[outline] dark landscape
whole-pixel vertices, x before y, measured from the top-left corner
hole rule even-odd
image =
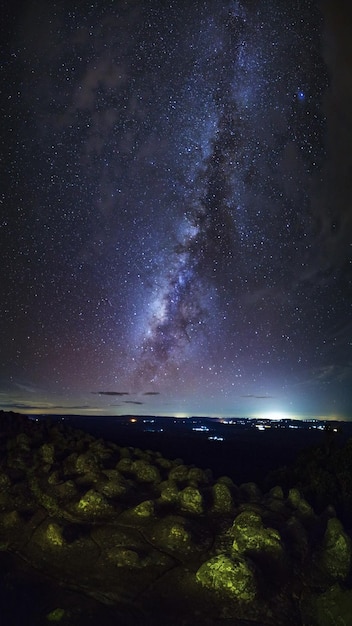
[[[53,623],[69,626],[95,625],[158,626],[166,623],[176,626],[246,626],[330,626],[351,623],[352,589],[351,562],[352,499],[352,441],[349,437],[350,424],[269,423],[265,421],[244,420],[227,424],[200,417],[182,421],[169,418],[124,417],[82,421],[80,416],[25,416],[12,413],[0,414],[0,484],[1,606],[2,624],[35,626]],[[176,448],[185,458],[175,457]],[[151,427],[159,432],[142,432]]]

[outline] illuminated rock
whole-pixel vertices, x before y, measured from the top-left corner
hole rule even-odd
[[[300,492],[297,488],[291,488],[289,492],[287,500],[288,505],[295,509],[301,517],[310,518],[314,516],[314,512],[312,508],[307,501],[303,497]]]
[[[196,574],[196,580],[205,587],[230,596],[243,603],[250,603],[256,598],[257,592],[257,587],[253,568],[250,563],[240,557],[236,557],[231,559],[225,555],[221,554],[210,559],[201,565]]]
[[[106,550],[107,557],[111,563],[113,563],[116,567],[120,567],[135,568],[140,567],[140,561],[138,553],[134,550],[122,547],[113,547]]]
[[[195,467],[191,467],[188,472],[187,479],[189,483],[190,484],[194,486],[203,485],[204,485],[210,482],[206,474],[202,469]]]
[[[160,548],[163,548],[166,552],[178,555],[182,557],[189,553],[193,553],[196,549],[192,538],[192,534],[190,530],[187,526],[186,520],[178,516],[167,516],[167,517],[157,522],[150,532],[150,539],[152,543]]]
[[[61,547],[63,546],[65,542],[62,533],[62,528],[58,524],[53,522],[53,523],[48,524],[46,531],[46,537],[49,543],[53,546]]]
[[[56,608],[46,615],[46,618],[49,622],[56,623],[60,622],[65,616],[65,610],[61,608]]]
[[[230,489],[226,483],[222,482],[216,482],[211,488],[213,504],[212,505],[212,512],[219,514],[227,514],[233,511],[234,505],[232,495]]]
[[[251,502],[258,502],[262,499],[262,494],[258,486],[253,482],[247,482],[249,483],[244,483],[240,485],[240,490],[242,497],[244,497],[246,501]]]
[[[133,462],[131,458],[129,457],[122,457],[116,466],[116,469],[123,474],[125,474],[130,475],[132,471]]]
[[[0,492],[4,491],[5,493],[11,484],[11,482],[8,476],[5,472],[1,471],[0,472]]]
[[[230,532],[233,539],[232,548],[234,552],[239,552],[245,554],[252,554],[258,552],[263,552],[271,555],[275,557],[281,555],[282,551],[281,538],[279,532],[272,528],[264,528],[260,515],[252,511],[246,511],[239,514],[234,522]]]
[[[87,492],[82,497],[75,506],[75,510],[79,516],[83,516],[90,519],[103,518],[109,513],[113,512],[112,508],[107,502],[103,495],[92,489]]]
[[[203,497],[200,491],[195,487],[189,486],[180,491],[180,506],[182,510],[190,513],[197,514],[202,514],[204,511],[204,506]]]
[[[180,492],[178,487],[175,481],[171,480],[161,482],[159,486],[160,490],[160,500],[165,503],[171,503],[176,504],[179,502]]]
[[[143,483],[156,483],[161,481],[159,470],[153,465],[144,460],[140,459],[133,462],[131,470],[134,474],[137,481]]]
[[[351,540],[344,530],[340,521],[336,518],[332,518],[328,520],[322,546],[317,559],[317,564],[320,576],[329,580],[334,581],[345,580],[350,572],[351,562]]]
[[[188,477],[189,468],[183,464],[179,464],[172,468],[169,473],[169,480],[172,480],[178,483],[187,481]]]
[[[133,514],[139,517],[144,518],[148,518],[153,516],[154,514],[154,502],[151,500],[146,500],[137,505],[133,510]]]
[[[49,465],[53,465],[55,458],[55,449],[53,444],[51,443],[44,443],[41,447],[39,451],[43,461]]]
[[[111,499],[119,498],[127,494],[129,490],[130,486],[129,482],[122,476],[118,470],[105,470],[101,476],[100,479],[96,485],[96,490],[101,493],[105,496]]]

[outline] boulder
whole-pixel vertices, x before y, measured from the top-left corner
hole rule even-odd
[[[204,506],[203,497],[200,491],[195,487],[191,486],[187,486],[181,491],[179,495],[180,501],[180,506],[183,511],[197,515],[204,513]]]
[[[231,558],[223,554],[220,554],[203,563],[196,573],[196,580],[202,585],[207,588],[230,596],[240,602],[245,603],[250,603],[256,598],[257,592],[257,586],[253,567],[250,562],[239,556]]]
[[[161,481],[160,474],[158,468],[150,463],[143,459],[138,459],[132,463],[131,470],[135,476],[136,480],[141,483],[157,483]]]
[[[318,571],[318,576],[327,582],[342,581],[346,579],[350,571],[351,563],[351,540],[344,530],[340,521],[336,518],[332,518],[328,520],[323,542],[316,559],[316,564]]]
[[[212,512],[221,515],[226,515],[232,512],[234,507],[234,504],[230,488],[225,482],[217,482],[211,487],[212,499]]]
[[[178,483],[183,482],[187,482],[189,469],[188,467],[182,464],[180,464],[172,468],[169,472],[169,480],[172,480]]]
[[[106,517],[108,514],[113,512],[113,509],[108,503],[104,496],[93,489],[90,489],[85,493],[75,505],[74,509],[77,514],[86,518],[93,520]]]

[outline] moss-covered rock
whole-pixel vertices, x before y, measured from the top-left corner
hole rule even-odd
[[[87,518],[103,518],[114,510],[112,508],[108,503],[104,496],[93,489],[86,492],[77,503],[75,506],[75,509],[78,514],[83,516]]]
[[[283,554],[283,548],[280,535],[276,529],[270,528],[248,528],[244,533],[243,529],[233,533],[234,537],[232,547],[233,553],[240,553],[246,555],[253,556],[261,554],[272,557],[275,559],[281,558]]]
[[[183,489],[180,493],[180,506],[183,511],[194,514],[198,515],[204,513],[204,506],[203,497],[199,489],[192,486],[188,486]]]
[[[42,459],[46,464],[51,465],[54,463],[55,457],[55,449],[53,444],[51,443],[45,443],[39,448],[39,453]]]
[[[254,511],[244,511],[236,518],[229,533],[232,538],[231,554],[233,558],[239,555],[246,558],[250,558],[263,573],[271,575],[271,582],[277,581],[278,577],[283,573],[286,555],[280,533],[276,529],[269,527],[265,527],[259,514]]]
[[[237,515],[234,521],[231,529],[229,529],[229,535],[233,536],[238,533],[238,531],[245,533],[249,529],[261,529],[263,525],[262,517],[259,513],[253,510],[245,510]]]
[[[111,547],[106,551],[107,559],[117,567],[125,567],[130,569],[134,569],[140,567],[140,559],[138,553],[134,550],[128,548],[122,547]]]
[[[229,487],[226,483],[222,482],[216,482],[212,487],[211,491],[212,493],[212,511],[218,514],[225,515],[233,512],[234,504],[231,491]]]
[[[97,458],[93,452],[89,451],[81,454],[77,457],[76,462],[76,472],[80,474],[91,473],[99,473],[99,466]]]
[[[6,492],[9,488],[11,484],[11,482],[9,478],[5,472],[1,471],[0,472],[0,492],[4,491]]]
[[[233,553],[240,553],[246,555],[253,555],[259,553],[272,556],[274,559],[281,558],[283,551],[280,534],[275,528],[267,528],[263,526],[261,518],[258,514],[252,511],[247,511],[240,514],[234,521],[231,531],[231,535],[233,539],[232,549]]]
[[[242,497],[248,502],[259,502],[262,498],[262,494],[260,489],[256,483],[252,482],[248,482],[240,485],[240,492]]]
[[[187,482],[189,469],[188,467],[182,464],[179,464],[172,468],[169,472],[169,479],[178,483],[183,482]]]
[[[100,478],[96,485],[96,490],[101,493],[108,498],[112,499],[116,498],[120,498],[124,496],[128,493],[129,487],[128,481],[116,470],[105,470],[103,474]]]
[[[253,601],[257,594],[257,586],[253,568],[249,562],[239,556],[231,559],[223,554],[221,554],[213,557],[201,565],[196,574],[196,580],[202,585],[207,588],[230,596],[240,602],[249,603]]]
[[[137,481],[143,483],[157,483],[161,481],[160,474],[158,468],[153,465],[142,459],[138,459],[132,463],[131,469],[134,474]]]
[[[284,495],[283,490],[281,486],[272,487],[266,497],[266,505],[268,509],[274,513],[279,513],[284,511],[285,505]]]
[[[311,506],[301,494],[297,488],[293,488],[289,490],[287,499],[287,503],[291,508],[296,510],[297,514],[302,518],[311,519],[314,517],[314,512]]]
[[[155,525],[151,530],[150,539],[155,545],[169,553],[171,553],[182,557],[195,551],[195,546],[193,545],[192,534],[190,530],[187,526],[185,520],[176,516],[168,516],[155,524]]]
[[[161,469],[166,470],[170,470],[172,467],[172,461],[161,456],[158,456],[155,461],[156,465],[158,465]]]
[[[0,527],[2,526],[4,528],[8,530],[16,529],[17,528],[21,525],[22,521],[19,514],[16,510],[15,510],[2,514],[0,517]]]
[[[155,509],[154,502],[151,500],[147,500],[140,503],[136,506],[134,507],[132,511],[135,516],[142,518],[149,518],[154,516]]]
[[[55,493],[57,497],[60,502],[67,502],[78,497],[78,490],[76,485],[73,480],[67,480],[55,486]]]
[[[322,547],[318,554],[316,563],[318,568],[319,574],[328,581],[334,581],[345,580],[349,573],[351,565],[351,539],[345,532],[340,521],[336,518],[332,518],[328,520]]]
[[[129,457],[124,457],[119,460],[119,461],[116,466],[116,469],[123,474],[126,474],[131,475],[132,473],[133,460]]]
[[[285,536],[289,552],[292,554],[293,558],[297,560],[299,564],[303,563],[309,554],[309,544],[307,532],[300,520],[293,516],[287,520],[284,528]]]
[[[51,546],[60,547],[64,546],[65,542],[64,537],[63,539],[62,529],[60,525],[53,522],[48,524],[46,531],[46,538],[48,542]]]
[[[66,612],[64,609],[60,608],[56,608],[46,615],[46,618],[49,623],[59,623],[65,616]]]
[[[178,487],[175,481],[171,480],[161,482],[159,486],[160,490],[160,501],[164,503],[175,504],[179,503],[179,498],[180,492]]]
[[[191,467],[188,472],[187,479],[189,483],[195,486],[207,484],[209,482],[206,474],[201,468],[195,467]]]
[[[18,434],[15,441],[16,441],[16,446],[19,451],[23,452],[27,452],[30,450],[31,446],[31,438],[25,433],[23,432]]]

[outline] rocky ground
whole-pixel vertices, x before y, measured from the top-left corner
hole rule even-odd
[[[180,459],[166,459],[160,453],[109,443],[68,427],[32,421],[23,416],[2,413],[0,417],[0,596],[1,624],[58,624],[64,626],[103,625],[174,626],[251,625],[264,626],[327,626],[352,624],[351,540],[331,505],[317,513],[294,485],[285,490],[278,484],[264,494],[255,483],[235,485],[227,476],[214,480],[211,471],[184,464]]]

